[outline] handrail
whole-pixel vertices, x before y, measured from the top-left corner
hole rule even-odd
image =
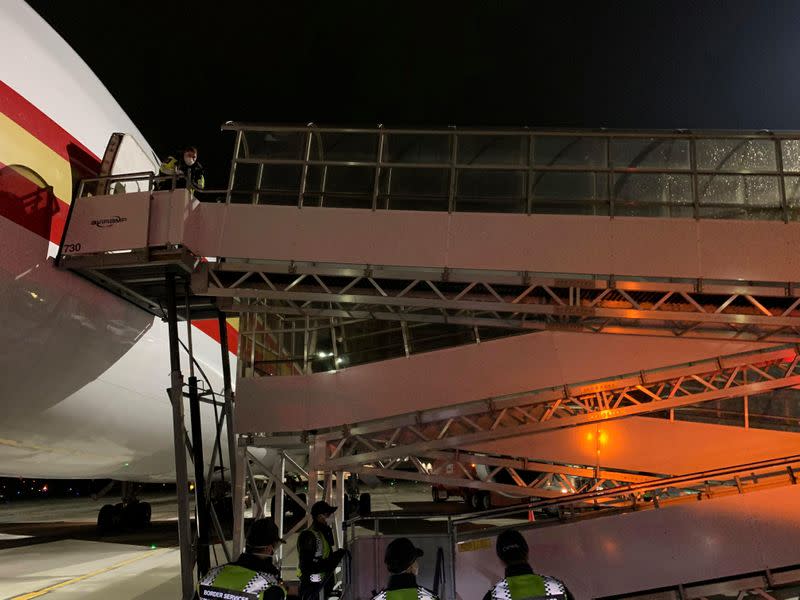
[[[305,132],[309,131],[317,133],[372,133],[422,135],[427,134],[443,136],[462,133],[470,135],[547,136],[613,137],[618,138],[643,139],[654,137],[669,139],[700,139],[704,138],[725,139],[800,139],[800,130],[771,131],[767,130],[735,130],[715,129],[694,131],[681,129],[673,130],[663,129],[639,130],[598,128],[594,129],[554,128],[543,129],[526,127],[514,128],[477,128],[453,126],[434,128],[410,128],[377,126],[373,127],[344,127],[329,125],[303,124],[279,124],[236,122],[228,121],[221,126],[221,131]]]
[[[734,481],[734,477],[741,473],[751,474],[755,471],[787,467],[800,462],[800,453],[783,457],[758,461],[716,469],[701,471],[639,483],[634,483],[605,490],[597,490],[570,495],[564,498],[547,499],[537,500],[522,504],[479,512],[475,512],[452,517],[453,526],[479,518],[494,518],[538,508],[563,506],[623,495],[640,493],[713,480],[728,476],[727,481]],[[769,474],[789,474],[791,479],[794,475],[782,469]]]
[[[512,129],[349,127],[229,123],[221,128],[237,133],[227,188],[194,190],[202,200],[232,203],[273,204],[306,207],[344,207],[377,210],[426,210],[449,212],[535,213],[678,218],[756,219],[781,221],[800,220],[800,132],[707,130],[701,131],[535,129],[529,128]],[[176,177],[143,172],[83,179],[78,196],[87,184],[107,181],[126,182],[147,178],[151,190],[158,181],[176,181]]]
[[[428,210],[454,212],[552,213],[680,218],[750,218],[785,221],[800,219],[800,131],[659,131],[548,129],[519,128],[514,129],[343,127],[228,122],[221,129],[237,133],[225,202],[358,208],[376,210]]]

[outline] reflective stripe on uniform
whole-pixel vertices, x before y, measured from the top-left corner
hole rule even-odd
[[[172,175],[176,173],[177,159],[170,156],[167,160],[161,163],[160,170],[161,173],[167,175]]]
[[[284,599],[286,595],[286,591],[275,576],[267,572],[255,571],[233,564],[212,568],[199,583],[201,600],[205,600],[203,587],[250,594],[259,599],[263,597],[263,592],[272,587],[279,587],[283,592]],[[217,597],[213,595],[208,595],[209,599]]]
[[[438,600],[437,597],[424,587],[418,587],[416,588],[408,588],[392,590],[384,590],[374,597],[373,600]]]
[[[492,600],[517,600],[539,598],[549,598],[561,600],[567,600],[566,589],[563,583],[551,577],[541,576],[534,574],[525,574],[505,578],[496,584],[491,591]]]

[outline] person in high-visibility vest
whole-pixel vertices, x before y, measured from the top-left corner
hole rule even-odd
[[[415,546],[408,538],[397,538],[388,545],[385,552],[384,561],[390,574],[387,587],[374,597],[373,600],[438,600],[437,596],[429,590],[417,584],[416,577],[418,573],[418,559],[423,556],[423,551]]]
[[[199,581],[197,599],[202,600],[218,600],[223,597],[233,600],[286,600],[287,592],[282,581],[280,571],[271,561],[276,546],[285,542],[279,535],[278,528],[271,519],[259,519],[252,524],[246,540],[246,549],[236,561],[212,569]]]
[[[303,600],[317,600],[321,598],[329,598],[332,593],[334,585],[333,573],[346,552],[342,549],[333,551],[334,542],[333,531],[326,521],[335,513],[338,508],[320,500],[311,507],[312,525],[300,534],[297,544],[299,563],[298,575],[300,580],[299,596]]]
[[[573,600],[573,596],[562,581],[548,576],[543,576],[535,573],[528,562],[529,548],[523,536],[517,530],[506,530],[498,536],[496,546],[496,554],[505,566],[505,577],[496,584],[484,595],[483,600],[524,600],[545,599],[552,600]]]
[[[171,156],[161,163],[160,170],[160,175],[165,176],[176,176],[176,187],[181,188],[187,188],[191,190],[203,190],[205,187],[204,170],[201,164],[197,160],[198,155],[197,148],[193,146],[187,146],[177,157]],[[158,187],[161,189],[171,189],[171,182],[162,182]]]

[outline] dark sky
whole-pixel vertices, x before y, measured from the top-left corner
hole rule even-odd
[[[629,1],[423,2],[276,2],[223,0],[212,2],[135,2],[27,0],[87,61],[159,153],[166,154],[187,143],[197,144],[213,185],[225,185],[232,141],[218,129],[227,120],[292,123],[418,125],[650,128],[800,129],[800,2],[771,0],[658,2]]]

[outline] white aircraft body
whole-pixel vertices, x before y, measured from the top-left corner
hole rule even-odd
[[[63,39],[23,0],[5,0],[0,3],[0,51],[3,56],[0,81],[0,375],[0,475],[50,478],[107,478],[136,481],[175,481],[171,409],[166,392],[170,371],[166,323],[73,274],[56,269],[53,260],[78,179],[96,174],[112,133],[126,133],[113,172],[157,170],[159,162],[142,135],[93,72]],[[216,325],[206,321],[192,328],[194,355],[217,392],[222,389],[221,356]],[[203,404],[206,458],[210,456],[214,428],[212,407]],[[186,339],[186,324],[180,323],[181,338]],[[189,375],[185,352],[182,372]],[[236,349],[235,331],[230,348]]]

